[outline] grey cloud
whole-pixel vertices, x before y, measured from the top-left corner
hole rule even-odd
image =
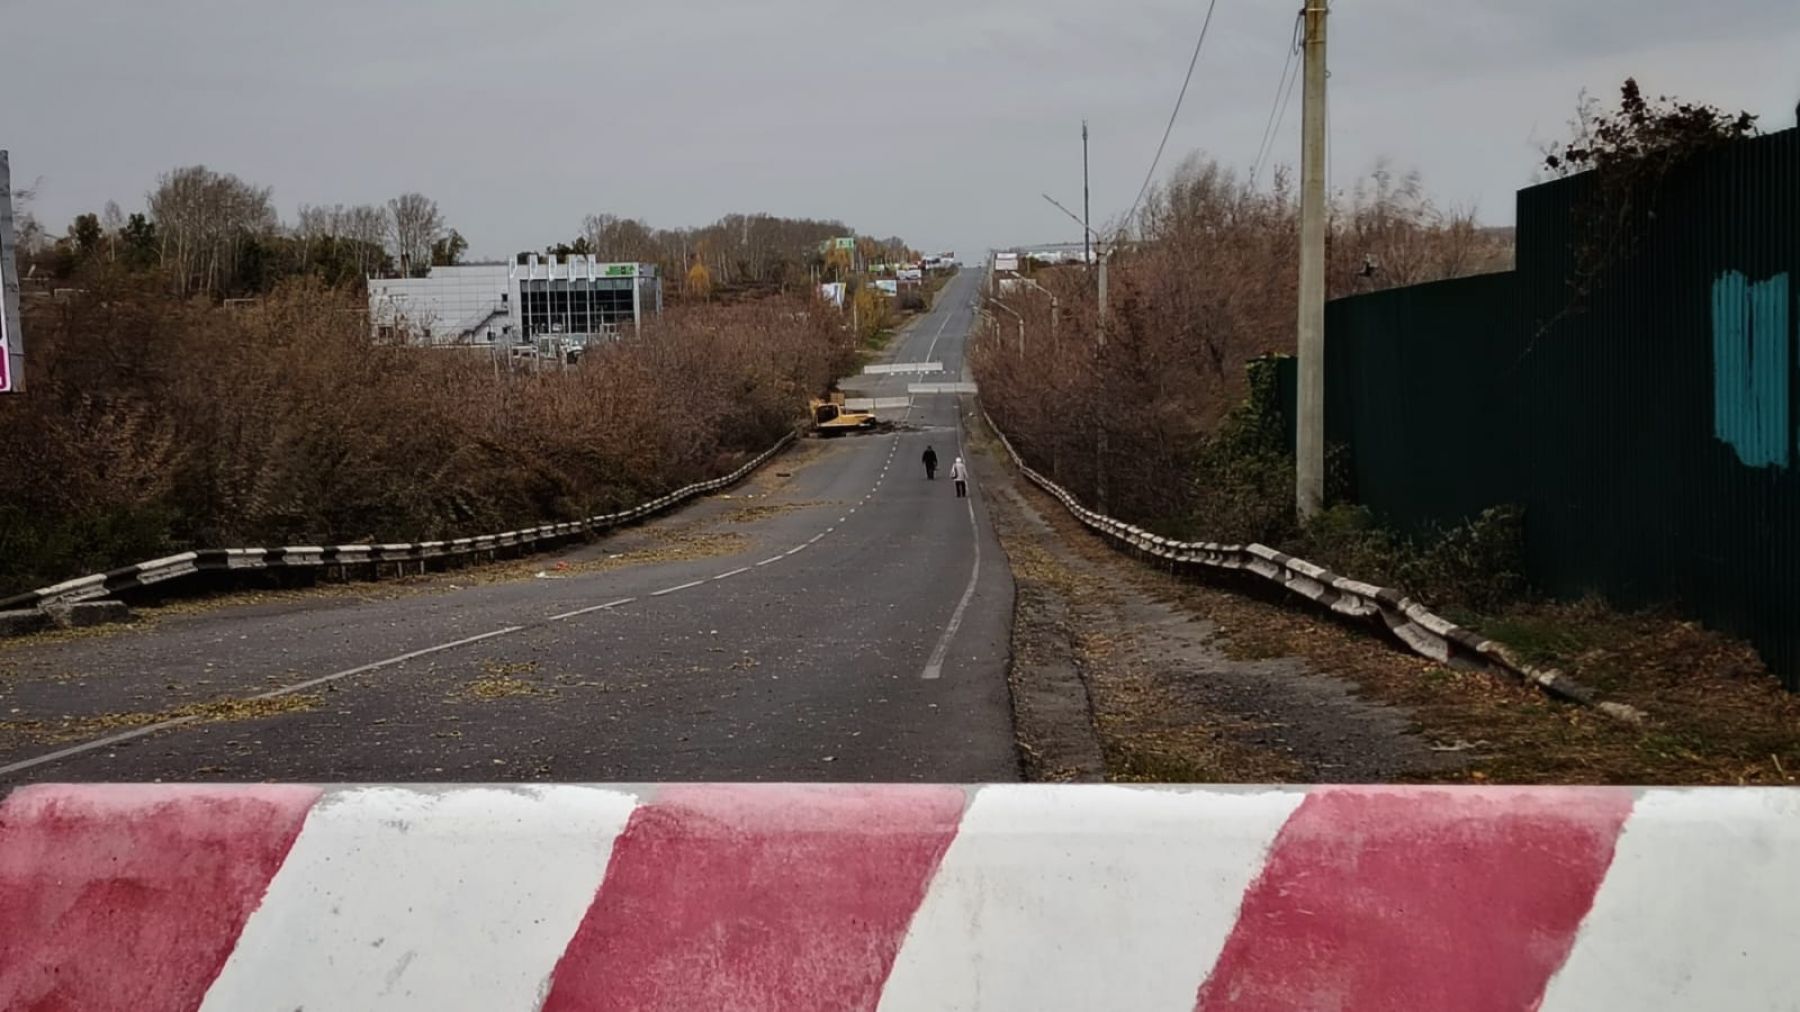
[[[811,0],[509,3],[496,0],[260,2],[92,0],[85,4],[0,3],[6,58],[0,61],[0,144],[11,148],[17,176],[45,178],[39,213],[55,226],[112,198],[133,207],[161,170],[198,161],[274,187],[279,204],[374,201],[411,188],[432,194],[480,253],[498,255],[570,236],[585,213],[605,209],[668,224],[700,223],[735,209],[843,218],[870,232],[965,250],[993,243],[1075,237],[1075,231],[1038,193],[1080,199],[1079,120],[1092,121],[1095,216],[1118,215],[1135,195],[1175,96],[1205,5],[1195,0],[984,0],[922,5],[819,4]],[[1767,126],[1787,126],[1800,93],[1800,8],[1790,1],[1468,0],[1342,0],[1332,13],[1333,179],[1344,184],[1379,157],[1422,169],[1432,190],[1506,221],[1514,188],[1529,181],[1539,140],[1558,132],[1582,87],[1605,93],[1631,72],[1650,88],[1764,113]],[[1298,0],[1222,0],[1165,165],[1198,148],[1246,167],[1262,132]],[[1293,158],[1299,99],[1286,117],[1277,158]]]

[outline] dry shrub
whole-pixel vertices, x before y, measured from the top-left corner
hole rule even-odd
[[[380,346],[371,342],[360,298],[305,282],[290,283],[252,309],[235,311],[166,298],[140,279],[95,276],[83,298],[32,307],[26,322],[32,337],[28,394],[0,400],[0,456],[9,466],[0,494],[0,592],[188,547],[413,539],[477,533],[608,510],[714,474],[771,444],[803,414],[805,401],[850,367],[854,352],[842,327],[797,298],[675,310],[634,336],[592,351],[576,367],[530,371],[499,363],[485,350]]]
[[[1271,487],[1267,440],[1249,440],[1253,452],[1237,457],[1244,440],[1224,433],[1228,417],[1248,394],[1245,365],[1251,358],[1294,350],[1298,230],[1297,200],[1281,175],[1269,190],[1258,189],[1212,161],[1190,158],[1148,200],[1109,269],[1111,318],[1103,348],[1097,340],[1097,306],[1090,272],[1078,267],[1038,271],[1034,279],[1054,293],[1062,308],[1060,326],[1051,330],[1049,299],[1034,291],[1015,292],[1006,302],[1027,319],[1023,349],[1011,316],[977,340],[971,356],[987,408],[1034,463],[1115,516],[1198,537],[1225,538],[1217,493],[1255,497],[1245,522],[1225,524],[1240,534],[1269,529],[1271,498],[1292,500]],[[1333,296],[1510,267],[1510,236],[1478,227],[1470,214],[1439,210],[1414,176],[1399,176],[1382,167],[1332,203],[1327,255],[1327,286]]]

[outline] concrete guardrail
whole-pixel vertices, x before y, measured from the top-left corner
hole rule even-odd
[[[577,520],[473,537],[412,543],[212,549],[190,551],[101,573],[84,576],[0,600],[0,613],[16,610],[42,609],[96,599],[124,590],[135,589],[208,572],[400,564],[497,551],[501,549],[551,545],[652,517],[695,498],[735,484],[789,445],[797,437],[792,432],[753,459],[726,476],[692,484],[626,510]],[[37,628],[21,625],[21,632]]]
[[[1646,715],[1636,707],[1600,699],[1595,691],[1555,669],[1542,669],[1525,663],[1502,644],[1444,619],[1399,591],[1345,577],[1313,563],[1260,544],[1173,541],[1085,507],[1073,494],[1028,466],[990,416],[985,420],[1021,473],[1061,503],[1079,522],[1118,545],[1173,567],[1201,567],[1248,572],[1268,580],[1340,615],[1379,621],[1389,633],[1419,655],[1456,667],[1500,673],[1536,687],[1551,696],[1590,707],[1612,718],[1631,723],[1643,723]]]
[[[0,800],[0,1009],[162,1010],[979,1009],[1754,1010],[1793,1009],[1800,918],[1800,791],[1784,789],[1325,787],[1307,789],[1084,786],[303,786],[32,785]]]

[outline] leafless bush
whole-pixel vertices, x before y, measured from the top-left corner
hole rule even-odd
[[[480,532],[601,512],[716,473],[770,444],[803,413],[806,399],[850,367],[854,351],[841,327],[798,298],[672,311],[637,336],[591,351],[576,368],[535,372],[503,368],[477,352],[374,345],[356,295],[307,282],[288,284],[250,310],[230,311],[167,297],[152,277],[97,277],[87,297],[33,307],[30,394],[0,402],[0,458],[9,461],[8,479],[0,488],[0,593],[180,547],[399,540]]]
[[[1294,350],[1298,230],[1297,202],[1283,174],[1264,191],[1210,160],[1191,158],[1150,195],[1110,263],[1110,317],[1103,349],[1097,340],[1098,314],[1091,275],[1082,268],[1055,268],[1034,275],[1061,304],[1060,325],[1050,327],[1050,299],[1032,289],[1013,292],[1006,303],[1028,320],[1023,351],[1010,315],[978,341],[971,355],[988,409],[1035,461],[1094,502],[1101,499],[1113,514],[1185,531],[1203,498],[1225,487],[1267,489],[1265,461],[1252,461],[1256,477],[1234,476],[1211,444],[1234,406],[1245,401],[1249,359]],[[1414,175],[1398,176],[1382,166],[1330,207],[1327,285],[1332,296],[1510,267],[1510,236],[1478,227],[1471,214],[1437,208]]]

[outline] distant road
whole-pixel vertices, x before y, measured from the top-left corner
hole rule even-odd
[[[918,458],[929,442],[947,469],[960,441],[959,397],[919,396],[898,433],[803,442],[731,494],[562,555],[442,575],[406,589],[380,585],[174,610],[141,629],[0,646],[0,785],[39,780],[833,780],[979,782],[1017,779],[1006,676],[1013,587],[977,490],[957,501],[945,476],[926,482]],[[851,395],[902,396],[910,382],[961,378],[979,272],[964,271],[886,357],[887,362],[943,361],[943,375],[864,377]],[[244,702],[281,686],[301,686],[289,698]]]

